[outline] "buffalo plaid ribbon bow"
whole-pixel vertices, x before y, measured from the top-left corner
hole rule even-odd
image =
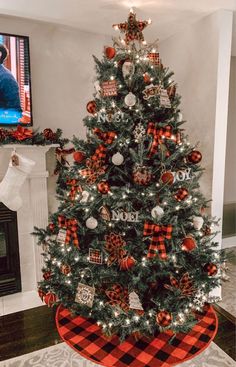
[[[93,161],[92,159],[88,159],[86,162],[86,164],[87,168],[80,170],[80,174],[85,178],[86,178],[86,181],[89,185],[94,184],[100,175],[105,174],[106,167],[104,166],[102,161],[101,160]]]
[[[71,186],[69,194],[70,199],[73,201],[75,200],[76,196],[76,195],[78,192],[82,192],[82,188],[79,184],[78,186],[78,181],[75,179],[67,179],[66,184],[69,186]]]
[[[105,144],[100,144],[91,158],[94,161],[101,160],[105,160],[106,157],[107,147],[104,145],[108,145],[112,144],[117,135],[116,134],[115,132],[111,131],[106,132],[102,132],[99,128],[94,128],[93,131],[93,133],[97,135],[99,139],[103,141],[104,143]]]
[[[148,251],[147,257],[149,258],[153,258],[157,256],[157,253],[162,260],[168,259],[167,258],[165,243],[165,239],[171,239],[172,235],[172,229],[173,231],[172,225],[165,226],[163,225],[159,225],[146,222],[145,221],[143,235],[146,236],[152,236],[151,242]]]
[[[77,235],[78,227],[78,221],[75,219],[68,219],[63,216],[59,215],[61,216],[58,216],[58,223],[60,228],[65,228],[66,230],[66,237],[65,244],[69,244],[72,238],[72,241],[75,246],[75,247],[80,248],[79,244],[78,233]]]
[[[173,291],[175,289],[179,289],[181,293],[181,297],[180,298],[191,296],[195,291],[192,280],[191,280],[188,272],[185,272],[179,281],[174,277],[171,274],[170,279],[170,284],[172,285],[165,284],[164,286],[165,288]]]
[[[123,248],[126,243],[119,234],[115,233],[109,233],[111,234],[105,236],[105,241],[106,241],[105,245],[105,249],[109,254],[108,260],[107,262],[108,266],[110,266],[115,262],[119,262],[126,254],[126,250]]]
[[[155,127],[155,123],[151,122],[149,122],[147,132],[148,135],[152,135],[153,136],[153,140],[151,146],[149,154],[149,158],[150,157],[156,153],[157,153],[158,150],[158,146],[164,143],[164,138],[171,138],[172,134],[172,130],[171,126],[167,126],[164,128],[157,128]]]
[[[109,304],[112,306],[117,306],[121,308],[125,311],[127,312],[129,310],[128,290],[124,288],[120,285],[118,284],[114,284],[111,290],[108,290],[105,292],[107,296],[110,300],[108,303]]]

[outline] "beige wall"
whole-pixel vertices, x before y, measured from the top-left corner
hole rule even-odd
[[[215,13],[210,16],[206,17],[190,26],[186,27],[185,31],[177,34],[161,43],[160,48],[161,57],[165,65],[169,66],[175,73],[173,79],[178,83],[178,92],[182,97],[181,110],[183,114],[183,118],[187,121],[184,127],[189,137],[190,142],[194,144],[200,141],[199,148],[203,155],[202,165],[206,170],[201,180],[201,189],[208,199],[211,199],[212,187],[212,179],[213,159],[216,98],[218,55],[219,36],[218,25],[218,14]]]
[[[224,200],[224,204],[232,203],[236,203],[236,57],[232,57],[231,60],[230,83],[229,106],[228,118],[227,135],[226,160],[225,175]]]

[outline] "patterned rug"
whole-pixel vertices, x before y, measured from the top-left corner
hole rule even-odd
[[[99,367],[98,365],[85,359],[82,357],[65,343],[61,343],[54,346],[36,351],[36,352],[31,353],[18,357],[1,362],[0,363],[0,367]],[[189,361],[175,367],[235,367],[236,363],[214,343],[211,343],[209,347],[202,353],[195,358]]]
[[[176,365],[194,357],[200,353],[207,347],[214,337],[216,333],[218,324],[216,314],[212,307],[206,308],[205,314],[198,314],[198,322],[188,334],[178,333],[170,345],[169,341],[171,337],[170,333],[161,333],[155,338],[151,339],[144,338],[137,340],[130,336],[125,342],[120,344],[119,340],[116,336],[109,340],[103,336],[101,329],[92,319],[87,319],[80,316],[71,317],[70,311],[60,306],[57,311],[56,319],[58,331],[62,339],[71,347],[84,357],[94,362],[107,367],[167,367]]]

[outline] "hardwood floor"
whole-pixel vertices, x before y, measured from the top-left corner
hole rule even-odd
[[[0,317],[0,361],[35,351],[61,342],[59,335],[58,335],[54,319],[56,311],[45,306],[35,308]],[[219,330],[214,342],[228,354],[231,358],[236,359],[235,344],[235,325],[223,315],[218,314],[219,320]]]

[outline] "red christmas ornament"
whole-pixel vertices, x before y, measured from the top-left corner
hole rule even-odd
[[[114,58],[115,54],[116,56],[116,52],[115,48],[111,47],[107,46],[109,47],[106,47],[104,48],[104,52],[107,58],[110,59]]]
[[[181,245],[181,248],[183,251],[190,252],[195,249],[197,245],[196,246],[196,242],[195,240],[192,236],[188,236],[184,238]]]
[[[213,276],[217,274],[218,270],[217,266],[213,263],[209,263],[205,264],[203,269],[204,269],[205,272],[207,272],[208,276]]]
[[[127,256],[120,260],[119,265],[120,263],[120,270],[128,270],[130,269],[135,265],[136,261],[133,257],[129,256]]]
[[[193,151],[189,154],[188,154],[187,158],[188,162],[192,163],[193,164],[197,164],[202,160],[202,156],[201,152],[197,151],[193,150],[195,151]]]
[[[151,81],[150,75],[148,73],[144,73],[143,76],[144,82],[147,84],[149,84]]]
[[[174,175],[171,173],[173,172],[167,171],[165,172],[161,175],[161,181],[165,184],[169,184],[169,185],[173,184],[174,180]]]
[[[43,301],[44,298],[46,294],[41,288],[38,288],[38,294],[41,300]]]
[[[65,264],[61,265],[60,269],[61,271],[64,275],[68,275],[71,271],[71,267],[69,265]]]
[[[48,271],[43,273],[43,278],[46,280],[50,280],[52,275],[51,271]]]
[[[170,325],[172,321],[172,317],[171,313],[167,312],[169,311],[163,310],[165,311],[161,311],[157,313],[156,317],[156,321],[160,326],[165,327],[169,326]]]
[[[48,307],[52,307],[56,301],[57,299],[56,295],[53,293],[50,292],[48,293],[44,296],[44,301]]]
[[[97,186],[99,192],[103,194],[107,194],[110,190],[110,187],[107,181],[102,181],[98,183]]]
[[[86,107],[88,112],[92,114],[95,114],[97,110],[97,106],[95,101],[90,101],[88,102]]]
[[[85,159],[85,155],[84,152],[80,151],[75,151],[73,154],[73,158],[75,162],[79,163],[83,161]]]
[[[51,222],[52,223],[49,223],[48,227],[51,232],[54,232],[55,228],[55,224]]]
[[[185,200],[188,196],[189,194],[188,190],[184,188],[180,188],[176,193],[174,196],[177,201],[181,201]]]

